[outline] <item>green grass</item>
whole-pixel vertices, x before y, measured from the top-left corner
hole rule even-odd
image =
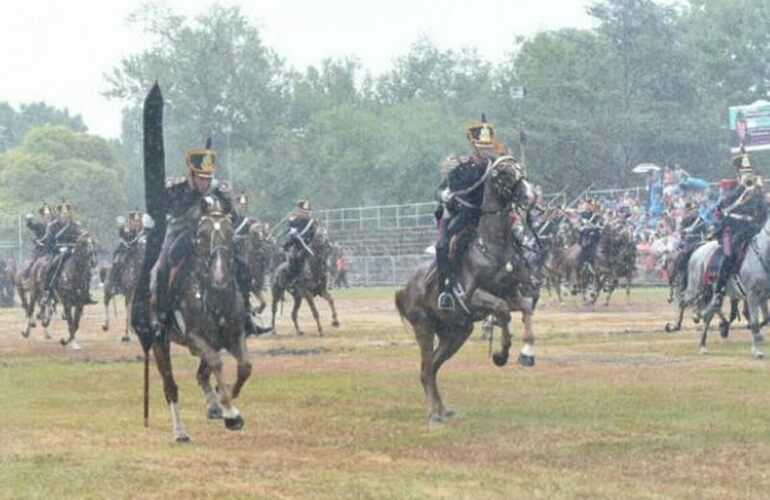
[[[0,391],[4,404],[0,435],[0,498],[203,498],[242,497],[386,498],[763,497],[768,492],[770,383],[766,363],[753,361],[748,354],[748,335],[738,329],[729,341],[712,340],[712,356],[697,356],[695,330],[672,336],[658,332],[669,313],[660,290],[633,291],[633,305],[586,313],[573,304],[562,309],[550,303],[538,315],[538,365],[530,370],[513,365],[497,369],[487,358],[487,344],[475,337],[442,369],[440,382],[446,404],[459,414],[440,429],[427,430],[425,405],[418,379],[418,353],[412,337],[391,310],[392,289],[350,290],[337,292],[343,326],[326,337],[251,339],[254,373],[237,403],[247,422],[242,432],[227,432],[220,421],[206,421],[203,400],[194,378],[196,360],[177,349],[173,364],[180,387],[182,415],[195,442],[185,447],[171,443],[171,426],[157,374],[153,371],[150,428],[141,427],[141,364],[134,359],[139,347],[118,344],[117,333],[101,334],[96,317],[89,322],[81,339],[87,351],[75,354],[37,339],[23,340],[16,332],[17,317],[0,326]],[[312,331],[307,312],[302,312],[308,334]],[[323,347],[309,355],[287,355]],[[12,318],[3,311],[0,320]]]

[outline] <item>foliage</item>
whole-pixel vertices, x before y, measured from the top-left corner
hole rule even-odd
[[[16,146],[22,141],[28,131],[34,128],[44,126],[63,125],[80,132],[85,132],[87,129],[80,115],[72,116],[66,108],[62,109],[56,108],[43,102],[29,103],[20,104],[18,112],[8,102],[0,102],[0,152]]]

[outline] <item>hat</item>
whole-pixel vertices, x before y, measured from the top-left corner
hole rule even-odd
[[[72,206],[67,202],[66,201],[62,201],[58,206],[57,204],[57,213],[60,215],[71,215],[73,210],[72,211]]]
[[[302,199],[297,202],[297,207],[301,210],[311,210],[311,206],[310,202],[306,199]]]
[[[41,216],[50,215],[53,213],[50,207],[47,203],[44,203],[42,207],[38,210]]]
[[[248,203],[248,199],[246,194],[245,193],[241,193],[238,197],[237,200],[237,204],[241,205],[245,205]]]
[[[491,124],[487,123],[486,114],[482,113],[480,122],[471,124],[467,129],[467,136],[468,140],[473,147],[480,151],[491,151],[497,153],[499,149],[495,136],[494,128]]]
[[[216,167],[216,159],[217,155],[215,151],[211,150],[211,139],[208,137],[205,148],[194,148],[187,151],[186,156],[186,162],[189,169],[197,175],[204,178],[212,178]]]
[[[753,170],[750,159],[748,155],[745,151],[741,150],[738,154],[734,155],[732,159],[732,165],[737,171],[739,175],[747,173],[753,172]]]
[[[141,213],[139,210],[135,210],[129,213],[129,220],[134,221],[141,221]]]

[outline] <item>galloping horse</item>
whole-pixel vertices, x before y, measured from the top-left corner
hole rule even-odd
[[[26,326],[22,332],[22,337],[28,338],[32,328],[36,327],[35,307],[39,306],[39,311],[36,318],[40,320],[43,316],[43,306],[39,303],[43,293],[45,274],[45,270],[50,262],[50,256],[44,254],[32,262],[28,273],[23,268],[19,268],[14,277],[14,284],[27,320]],[[51,337],[46,323],[44,328],[45,332],[45,339],[50,341]]]
[[[114,271],[116,267],[111,267],[104,282],[104,322],[102,326],[103,331],[109,331],[109,305],[115,296],[121,293],[124,297],[126,312],[126,321],[124,334],[121,340],[128,343],[131,318],[131,310],[134,292],[144,257],[146,245],[146,236],[142,234],[127,250],[123,256],[122,269],[118,276]]]
[[[613,292],[619,283],[620,279],[624,280],[627,301],[629,301],[632,281],[636,266],[636,247],[632,236],[627,228],[620,227],[614,223],[608,223],[603,227],[595,259],[595,267],[598,281],[597,294],[593,301],[597,300],[599,291],[604,290],[607,294],[604,305],[608,306]]]
[[[96,266],[96,258],[93,240],[87,232],[83,232],[74,243],[71,255],[64,264],[55,286],[52,291],[56,298],[62,305],[64,318],[67,322],[69,336],[60,340],[62,345],[70,345],[72,349],[77,350],[81,348],[75,337],[88,296],[89,283],[91,276],[91,270]],[[45,328],[49,325],[53,314],[53,300],[48,300],[43,310],[42,323]]]
[[[267,238],[263,234],[262,227],[258,224],[252,224],[244,237],[240,246],[241,251],[251,277],[250,286],[251,293],[255,295],[259,303],[256,309],[258,313],[262,313],[266,306],[266,302],[263,295],[263,290],[265,286],[266,277],[269,272],[272,252],[274,244]]]
[[[752,238],[748,246],[746,255],[736,277],[731,278],[728,282],[726,293],[731,300],[731,311],[729,320],[720,311],[716,313],[721,318],[720,331],[725,337],[730,324],[737,316],[738,300],[745,299],[752,339],[751,354],[756,358],[764,358],[760,346],[764,339],[761,333],[760,313],[765,307],[766,302],[770,297],[770,219],[760,232]],[[703,330],[699,347],[702,354],[707,353],[706,342],[714,314],[703,314],[711,298],[712,289],[710,284],[706,283],[707,268],[719,245],[716,241],[710,241],[695,250],[688,263],[688,286],[678,304],[679,309],[678,318],[675,324],[666,323],[666,331],[676,331],[680,329],[685,308],[693,305],[696,309],[695,318],[704,320]]]
[[[278,305],[283,299],[284,293],[288,291],[292,296],[294,302],[291,315],[296,335],[300,336],[304,334],[299,327],[297,319],[299,309],[303,299],[307,302],[316,323],[319,336],[323,336],[323,330],[318,311],[313,298],[318,295],[326,300],[332,312],[332,327],[340,326],[333,298],[328,290],[328,282],[329,276],[327,270],[328,262],[332,247],[325,228],[321,228],[316,234],[309,247],[314,253],[306,258],[295,287],[289,289],[288,284],[289,262],[287,260],[278,265],[273,271],[271,282],[272,303],[271,308],[272,315],[271,324],[274,333],[275,331],[275,321]]]
[[[440,424],[454,413],[445,408],[439,392],[436,378],[440,367],[457,352],[471,334],[474,323],[494,314],[502,328],[501,350],[493,355],[493,360],[499,367],[507,363],[511,342],[509,327],[512,311],[522,310],[525,327],[524,346],[518,360],[526,366],[534,365],[532,320],[534,298],[521,293],[529,286],[528,266],[514,246],[513,235],[509,217],[511,211],[531,204],[535,198],[533,188],[526,179],[523,168],[510,157],[503,157],[488,165],[483,180],[484,195],[476,237],[463,256],[459,281],[465,291],[465,302],[468,312],[459,303],[455,311],[442,311],[437,308],[438,289],[434,263],[427,263],[416,270],[405,287],[396,292],[395,303],[401,317],[411,324],[421,351],[421,383],[428,399],[429,411],[429,425]],[[435,337],[438,337],[438,346],[434,347]]]
[[[192,259],[192,272],[184,286],[184,293],[173,315],[173,324],[163,336],[151,343],[159,372],[163,378],[164,393],[171,410],[173,425],[173,437],[176,442],[188,442],[190,438],[182,422],[178,406],[178,390],[172,371],[170,351],[170,341],[187,347],[192,354],[201,359],[196,378],[206,397],[208,419],[224,418],[226,429],[237,430],[243,428],[244,422],[239,411],[233,404],[251,373],[251,368],[244,327],[245,310],[242,296],[236,283],[234,271],[233,229],[229,218],[220,212],[215,211],[200,217],[195,239],[195,255],[187,257]],[[237,379],[232,387],[225,383],[222,359],[219,352],[224,349],[232,354],[237,362]],[[210,378],[213,372],[217,382],[217,390],[212,389]]]

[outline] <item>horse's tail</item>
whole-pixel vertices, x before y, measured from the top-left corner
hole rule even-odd
[[[404,324],[407,317],[406,316],[405,304],[406,294],[406,289],[403,288],[396,291],[395,296],[395,304],[398,311],[401,319]]]

